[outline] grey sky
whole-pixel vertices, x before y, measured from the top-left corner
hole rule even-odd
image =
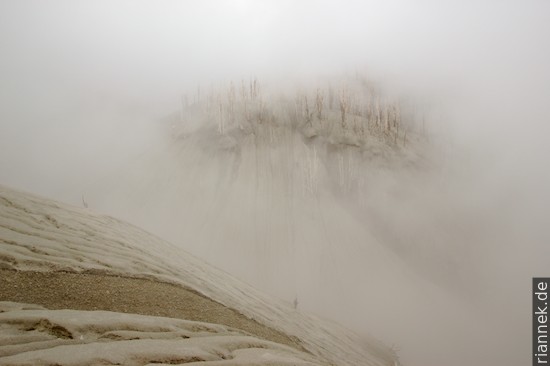
[[[289,80],[311,76],[359,71],[415,95],[428,96],[448,109],[448,123],[459,133],[454,137],[477,140],[493,133],[492,143],[510,144],[510,139],[537,140],[547,132],[548,100],[550,93],[550,42],[546,42],[546,35],[550,34],[550,2],[542,0],[514,1],[372,1],[4,1],[0,1],[0,156],[2,181],[32,189],[31,180],[43,179],[45,173],[37,175],[48,164],[56,166],[59,171],[70,170],[64,162],[68,155],[83,154],[88,158],[97,152],[94,146],[105,141],[106,147],[121,146],[112,135],[115,130],[127,137],[129,129],[123,122],[155,118],[177,108],[181,93],[197,86],[256,76],[265,82]],[[45,192],[46,181],[35,187]],[[80,149],[69,154],[77,140]]]

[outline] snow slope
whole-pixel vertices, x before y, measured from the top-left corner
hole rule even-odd
[[[0,342],[0,365],[48,365],[52,364],[73,365],[121,364],[130,366],[157,364],[189,364],[200,363],[200,365],[313,365],[319,363],[310,355],[286,346],[252,337],[237,330],[219,325],[168,318],[100,311],[50,310],[34,305],[9,302],[0,302],[0,323],[2,327]]]
[[[89,271],[155,279],[189,287],[263,324],[298,338],[303,346],[319,363],[346,365],[394,365],[397,361],[393,352],[374,339],[359,336],[336,324],[296,310],[290,305],[265,294],[178,248],[138,228],[108,216],[95,214],[86,209],[80,209],[42,198],[0,187],[0,267],[7,269],[47,271]],[[256,357],[247,352],[243,357]],[[50,312],[47,316],[56,316],[57,312]],[[11,313],[14,317],[19,313]]]

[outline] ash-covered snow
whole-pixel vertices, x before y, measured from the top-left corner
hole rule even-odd
[[[297,310],[290,304],[264,294],[252,287],[176,247],[138,228],[108,216],[95,214],[86,209],[77,208],[39,197],[18,192],[4,187],[0,187],[0,265],[6,269],[49,271],[96,271],[105,273],[152,278],[189,287],[261,323],[298,338],[303,346],[318,363],[345,365],[393,365],[396,361],[394,353],[376,340],[355,334],[339,325]],[[2,319],[13,317],[20,319],[47,319],[52,325],[67,320],[68,324],[63,327],[73,334],[83,322],[115,326],[120,323],[105,321],[106,313],[96,313],[46,312],[42,310],[25,310],[25,317],[18,309],[3,314]],[[231,348],[228,344],[240,349],[244,340],[236,335],[213,339],[211,343],[197,350],[198,354],[208,353],[209,347]],[[140,317],[123,316],[129,321],[139,319],[139,326],[145,329],[147,324],[158,328],[163,321],[172,324],[188,324],[183,322]],[[243,350],[237,355],[247,362],[258,362],[265,354],[260,352]],[[35,357],[54,359],[60,355],[53,349],[42,352]],[[147,339],[147,351],[162,346],[164,341]],[[121,349],[121,354],[131,355],[137,352],[133,345],[126,350]],[[287,354],[308,363],[312,360],[291,352]],[[208,325],[222,332],[229,332],[225,327]],[[270,344],[276,355],[282,348]],[[290,363],[295,362],[283,355],[280,360]],[[86,352],[95,353],[98,349],[86,348]],[[183,350],[182,357],[190,354]]]
[[[159,364],[183,364],[250,365],[314,365],[319,364],[315,358],[308,354],[286,346],[252,337],[237,330],[218,325],[177,319],[102,311],[48,310],[35,305],[6,302],[0,302],[0,365],[74,365],[121,364],[131,366]]]

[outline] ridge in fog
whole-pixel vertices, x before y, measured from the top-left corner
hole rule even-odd
[[[290,303],[297,300],[301,308],[334,319],[358,332],[375,334],[387,343],[410,344],[403,357],[438,363],[459,344],[468,351],[469,362],[484,357],[483,347],[498,347],[498,342],[488,344],[479,342],[497,325],[484,319],[488,299],[482,293],[492,280],[486,273],[485,240],[505,239],[494,232],[493,219],[476,222],[493,208],[472,206],[473,182],[469,174],[480,168],[444,144],[449,140],[448,131],[437,130],[419,105],[398,102],[357,78],[339,81],[340,88],[302,87],[282,94],[254,80],[199,91],[184,98],[181,109],[157,125],[164,140],[118,170],[86,188],[91,204],[100,210],[114,213],[167,238],[195,254]],[[437,324],[420,339],[416,333],[425,326],[426,318]],[[440,351],[427,355],[424,344],[438,344]],[[443,342],[439,336],[450,328],[454,335]],[[316,103],[320,98],[327,104],[319,111]],[[509,222],[510,217],[501,215],[498,223]],[[488,195],[486,205],[496,204]]]
[[[334,319],[360,332],[371,333],[398,347],[404,365],[525,365],[530,339],[528,314],[530,277],[544,275],[550,253],[548,139],[550,132],[550,43],[543,38],[550,33],[550,2],[541,0],[460,2],[456,1],[275,1],[108,1],[3,1],[0,10],[0,183],[81,205],[83,193],[90,208],[114,214],[150,230],[290,303],[298,298],[299,307]],[[261,98],[245,103],[240,98],[241,79],[246,82],[258,78]],[[367,92],[351,82],[358,75],[368,76]],[[352,105],[342,123],[341,97]],[[318,117],[315,103],[321,94],[325,105]],[[232,79],[235,91],[234,111],[229,100]],[[346,82],[332,76],[349,75]]]

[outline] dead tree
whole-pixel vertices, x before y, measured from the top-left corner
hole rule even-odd
[[[343,129],[347,128],[346,127],[346,120],[347,114],[349,110],[350,105],[349,104],[349,99],[347,94],[345,90],[342,90],[342,92],[340,98],[341,123]]]
[[[317,117],[320,121],[322,119],[323,105],[324,100],[324,96],[322,92],[318,89],[317,88],[316,99],[316,103]]]

